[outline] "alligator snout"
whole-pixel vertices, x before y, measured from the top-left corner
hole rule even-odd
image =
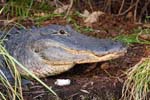
[[[57,28],[59,29],[55,28],[55,32],[60,31],[60,29],[63,30],[63,33],[68,33],[69,35],[69,36],[62,34],[50,34],[45,38],[40,39],[33,43],[33,44],[37,46],[33,47],[36,49],[38,48],[42,48],[43,49],[38,51],[40,52],[38,54],[45,59],[51,64],[70,64],[74,63],[75,64],[86,63],[99,62],[114,59],[124,55],[126,53],[127,49],[127,47],[123,44],[117,41],[114,41],[110,39],[100,39],[92,37],[87,36],[79,33],[75,31],[70,27],[61,27]],[[49,27],[49,31],[51,27]],[[33,48],[32,46],[31,48]]]

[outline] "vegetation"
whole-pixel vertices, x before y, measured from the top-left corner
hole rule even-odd
[[[0,81],[1,85],[3,84],[4,91],[1,91],[0,94],[0,99],[5,100],[24,100],[23,98],[21,82],[21,78],[20,74],[17,69],[16,65],[18,65],[20,67],[29,74],[32,78],[36,80],[44,86],[48,91],[52,93],[56,96],[58,95],[48,86],[41,80],[33,74],[15,59],[7,52],[3,46],[3,41],[5,40],[6,36],[6,34],[0,41],[0,55],[5,61],[14,79],[14,83],[13,85],[1,70],[0,71]],[[7,28],[11,22],[13,22],[18,26],[22,26],[21,24],[17,23],[16,23],[16,19],[19,21],[29,18],[29,17],[32,18],[32,14],[30,13],[39,13],[44,10],[38,10],[37,8],[33,9],[34,7],[38,7],[44,9],[45,13],[46,11],[47,7],[45,3],[44,2],[39,5],[39,3],[34,3],[33,0],[9,0],[5,5],[1,7],[0,14],[10,14],[9,16],[17,17],[15,20],[8,21],[8,22],[4,28],[3,26],[3,30]],[[45,16],[44,16],[36,18],[35,21],[39,22],[58,15],[51,15],[53,14]],[[1,67],[3,67],[2,61],[1,63]],[[3,20],[6,21],[8,20]],[[40,6],[37,6],[38,5]]]
[[[30,9],[31,9],[33,2],[33,0],[9,0],[4,7],[4,11],[6,15],[8,12],[9,12],[11,16],[20,16],[27,17],[29,14]]]
[[[150,30],[150,29],[135,29],[132,34],[126,35],[120,35],[114,38],[115,40],[119,40],[119,41],[123,42],[128,45],[136,43],[139,44],[150,44],[150,41],[148,40],[142,39],[141,40],[140,35],[147,34],[149,34]]]
[[[12,98],[14,100],[17,98],[20,100],[23,99],[22,94],[21,84],[21,80],[20,75],[17,70],[15,64],[8,53],[7,52],[1,44],[0,47],[0,55],[3,56],[3,57],[8,65],[10,63],[13,65],[11,69],[13,69],[14,73],[14,77],[15,83],[14,85],[16,86],[12,86],[11,84],[5,75],[1,70],[0,73],[0,80],[2,84],[3,84],[6,89],[5,90],[6,94],[4,94],[1,90],[0,94],[2,99],[3,98],[5,100],[9,99],[7,98],[11,99]],[[13,71],[11,70],[10,70],[11,72]]]
[[[6,77],[4,73],[0,70],[0,82],[5,86],[3,87],[7,89],[5,90],[3,94],[2,90],[0,93],[0,97],[4,100],[8,100],[9,99],[14,100],[18,99],[19,100],[23,100],[22,92],[21,79],[20,74],[17,69],[16,65],[18,65],[20,67],[29,74],[32,78],[36,80],[44,86],[45,88],[56,96],[58,95],[51,89],[52,88],[48,86],[41,80],[33,74],[15,59],[10,55],[9,54],[2,45],[3,41],[0,42],[1,43],[0,46],[0,55],[5,61],[11,73],[14,78],[14,85],[10,83],[9,79]],[[1,67],[3,67],[2,61],[1,63]],[[3,40],[5,39],[0,39]]]
[[[19,17],[23,17],[25,18],[30,16],[30,17],[34,15],[32,14],[43,12],[47,12],[51,10],[52,10],[54,9],[50,6],[44,1],[38,2],[33,1],[35,0],[8,0],[3,7],[4,7],[4,14],[11,14],[9,15]]]
[[[122,98],[124,100],[148,100],[148,94],[150,90],[149,83],[150,85],[150,58],[143,58],[141,61],[131,68],[126,72],[127,74],[127,78],[125,82],[123,87]]]
[[[150,90],[149,83],[150,85],[150,58],[148,57],[146,58],[144,58],[134,66],[127,70],[125,73],[127,76],[127,78],[124,83],[122,93],[122,98],[120,99],[125,100],[148,100],[148,94]],[[128,35],[122,35],[115,38],[116,39],[125,43],[128,45],[135,44],[133,43],[142,44],[150,44],[150,41],[148,40],[139,39],[141,38],[139,36],[142,34],[148,34],[150,33],[150,29],[136,29],[135,31],[134,29],[134,34]]]

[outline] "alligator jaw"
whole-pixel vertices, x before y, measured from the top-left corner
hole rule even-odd
[[[59,61],[55,61],[45,56],[47,55],[43,55],[42,60],[42,62],[44,66],[38,70],[36,67],[31,67],[30,70],[32,70],[33,73],[39,77],[43,77],[57,75],[69,70],[70,69],[76,64],[91,63],[96,62],[100,62],[109,60],[117,58],[124,55],[126,51],[125,52],[126,48],[124,51],[111,53],[109,54],[98,56],[94,54],[91,53],[90,55],[88,52],[88,57],[86,56],[80,56],[80,58],[81,59],[73,59],[70,61],[69,62],[67,58],[66,62],[61,60],[56,59],[54,59]],[[25,73],[23,74],[27,76],[26,73],[22,72],[22,74]],[[74,57],[75,55],[72,56],[75,58],[79,58],[79,57]],[[77,53],[76,56],[79,56]],[[72,61],[73,60],[75,61]]]
[[[34,44],[34,46],[32,45],[31,49],[39,47],[39,45],[41,45],[40,48],[42,49],[37,50],[36,55],[37,53],[39,57],[47,62],[52,65],[70,64],[74,63],[75,64],[89,63],[105,61],[118,58],[118,57],[122,56],[127,52],[127,48],[122,44],[113,44],[115,45],[110,48],[106,49],[105,48],[97,50],[93,50],[92,52],[91,48],[89,48],[87,47],[82,49],[82,46],[78,45],[78,48],[72,48],[60,43],[58,43],[55,41],[38,41],[37,43],[37,40]],[[111,44],[107,44],[105,47],[109,46]],[[111,39],[110,43],[113,42]],[[106,40],[105,40],[105,41],[109,42]],[[99,42],[101,41],[96,41]],[[90,44],[93,45],[95,44]]]
[[[56,50],[56,47],[54,51],[58,51],[59,49],[61,50],[61,54],[58,54],[54,52],[52,52],[52,49],[50,49],[53,55],[49,55],[47,52],[47,50],[40,53],[40,55],[42,58],[43,59],[49,63],[50,64],[55,65],[59,64],[59,65],[63,64],[61,65],[66,64],[73,64],[71,63],[78,64],[89,63],[100,62],[110,60],[115,59],[119,57],[124,56],[125,53],[127,52],[126,49],[120,50],[122,51],[115,52],[111,52],[106,54],[100,55],[96,55],[96,54],[91,52],[81,51],[69,50],[71,51],[65,50],[58,48]],[[62,59],[63,58],[65,59]]]

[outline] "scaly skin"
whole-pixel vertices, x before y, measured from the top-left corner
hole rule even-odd
[[[44,77],[59,74],[68,70],[74,66],[76,64],[88,63],[99,62],[114,59],[124,55],[126,53],[127,49],[122,43],[108,39],[99,39],[91,37],[86,36],[75,31],[69,26],[51,25],[49,26],[40,28],[36,28],[28,30],[14,30],[9,33],[13,34],[9,37],[9,40],[5,43],[6,47],[10,54],[26,67],[32,72],[39,77]],[[28,76],[28,74],[18,67],[18,69],[21,73],[23,75]]]

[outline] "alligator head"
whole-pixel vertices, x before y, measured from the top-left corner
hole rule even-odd
[[[59,74],[68,70],[74,66],[76,64],[88,63],[99,62],[114,59],[124,55],[126,53],[127,49],[122,43],[108,39],[100,39],[87,36],[86,36],[75,31],[69,26],[51,25],[50,26],[39,28],[35,28],[28,30],[16,30],[11,32],[12,34],[9,39],[6,43],[6,47],[10,54],[20,62],[32,72],[39,77],[45,77],[47,76]],[[21,73],[23,75],[28,76],[28,74],[18,67],[18,69]]]

